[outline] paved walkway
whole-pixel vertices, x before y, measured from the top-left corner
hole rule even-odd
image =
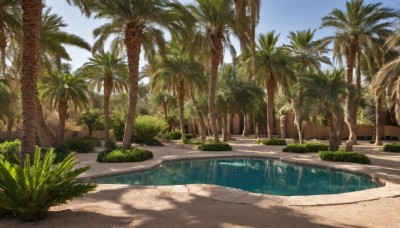
[[[132,189],[139,188],[154,189],[160,191],[185,192],[204,197],[208,197],[215,200],[245,204],[254,204],[258,205],[267,204],[271,201],[286,205],[304,206],[345,204],[376,199],[400,196],[400,154],[386,153],[380,152],[378,147],[373,146],[369,144],[362,144],[355,147],[355,150],[366,154],[372,159],[372,165],[364,165],[345,163],[336,163],[320,161],[315,153],[302,154],[288,153],[281,153],[283,146],[274,146],[256,145],[254,139],[244,138],[239,138],[238,140],[230,142],[233,147],[233,151],[229,152],[205,152],[194,150],[195,146],[187,145],[171,144],[164,147],[144,147],[154,152],[154,159],[139,163],[131,163],[109,164],[94,162],[97,153],[85,154],[78,154],[79,158],[83,164],[91,164],[92,168],[80,177],[84,179],[113,174],[144,170],[159,166],[163,161],[167,161],[211,157],[260,157],[273,158],[283,162],[326,167],[345,170],[350,172],[368,175],[375,179],[385,183],[383,187],[360,191],[340,194],[307,196],[274,196],[247,192],[242,190],[219,186],[209,185],[201,185],[197,184],[193,185],[169,186],[128,186]],[[114,187],[128,187],[125,185],[114,185]],[[105,188],[110,187],[108,184]]]
[[[280,152],[282,147],[278,146],[271,146],[255,145],[253,139],[240,139],[231,142],[234,148],[233,152],[201,152],[183,148],[179,145],[171,145],[164,147],[150,147],[156,158],[145,162],[132,164],[101,164],[94,162],[97,153],[77,155],[83,164],[92,164],[92,169],[80,177],[87,178],[112,173],[127,172],[156,166],[164,160],[219,156],[254,156],[275,158],[283,161],[326,166],[370,174],[387,181],[386,187],[378,188],[380,192],[369,190],[352,193],[322,196],[277,197],[250,193],[239,190],[209,185],[190,185],[157,187],[153,186],[139,187],[123,185],[101,185],[93,192],[64,205],[53,207],[47,219],[36,223],[22,223],[17,220],[8,220],[0,221],[0,227],[143,227],[308,227],[399,227],[400,221],[398,214],[400,210],[400,198],[394,196],[399,195],[400,171],[400,154],[382,153],[375,147],[365,144],[356,146],[354,150],[367,154],[371,157],[373,164],[369,166],[340,163],[333,163],[318,161],[316,154],[293,154]]]

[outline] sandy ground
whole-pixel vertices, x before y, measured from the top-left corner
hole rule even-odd
[[[295,206],[285,206],[272,202],[260,206],[230,203],[218,201],[185,193],[179,193],[167,191],[161,191],[154,189],[135,189],[131,187],[125,187],[117,189],[111,189],[106,186],[101,186],[94,192],[61,206],[53,207],[47,219],[33,223],[24,223],[16,219],[0,220],[0,227],[10,228],[15,227],[107,227],[308,227],[400,227],[400,198],[390,198],[344,205],[299,207]],[[393,170],[394,174],[398,176],[400,156],[393,154],[386,155],[364,146],[358,150],[367,153],[373,159],[373,163]]]

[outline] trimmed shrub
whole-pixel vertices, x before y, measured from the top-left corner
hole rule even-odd
[[[155,138],[163,132],[168,128],[168,124],[162,118],[151,116],[140,116],[136,118],[133,133],[134,131],[134,139],[135,143],[150,145],[160,145],[159,141],[155,142]]]
[[[203,145],[204,144],[201,140],[195,139],[189,139],[191,140],[187,140],[185,143],[185,144],[196,145]]]
[[[205,151],[231,151],[232,149],[232,147],[227,143],[207,143],[198,146],[198,150]]]
[[[53,150],[48,151],[41,161],[41,151],[37,148],[32,166],[28,157],[23,168],[19,165],[13,164],[6,160],[0,158],[0,208],[9,211],[14,215],[26,221],[32,221],[43,218],[46,216],[48,210],[53,206],[65,203],[67,201],[84,195],[90,191],[95,189],[96,185],[92,184],[85,184],[77,181],[76,177],[89,169],[89,166],[77,168],[78,163],[74,154],[68,155],[62,162],[57,165],[53,166],[55,158],[55,154]]]
[[[306,143],[304,144],[292,144],[282,149],[283,152],[302,153],[314,152],[325,151],[329,150],[329,146],[325,144],[317,143]]]
[[[185,134],[185,136],[186,140],[190,140],[194,138],[192,134]]]
[[[366,155],[356,152],[336,151],[319,151],[318,155],[320,159],[325,161],[340,162],[346,162],[364,164],[371,164],[371,161]]]
[[[4,157],[4,159],[5,159],[14,164],[19,164],[19,158],[21,150],[21,144],[20,140],[16,140],[14,141],[6,141],[0,144],[0,155]]]
[[[67,142],[68,147],[73,151],[80,153],[88,153],[92,151],[93,151],[94,148],[100,144],[99,140],[95,139],[88,138],[84,137],[76,137],[74,138],[73,138]]]
[[[180,131],[172,131],[174,132],[169,132],[167,136],[167,139],[170,140],[178,140],[182,138],[182,135]]]
[[[255,142],[258,144],[269,145],[287,145],[286,140],[282,139],[259,139]]]
[[[97,157],[97,162],[106,163],[113,163],[134,162],[139,162],[147,160],[153,158],[153,153],[150,151],[142,149],[135,148],[130,150],[118,149],[111,151],[104,151],[99,153]]]
[[[111,151],[116,149],[118,148],[115,141],[111,140],[112,139],[107,139],[105,142],[105,147],[107,151]]]
[[[54,149],[54,153],[56,154],[56,159],[55,157],[54,163],[58,163],[63,161],[68,155],[72,153],[68,145],[62,145]],[[42,156],[50,150],[45,150],[44,153],[42,151]]]
[[[389,144],[385,144],[383,148],[384,153],[385,152],[389,152],[400,153],[400,143],[393,143]]]

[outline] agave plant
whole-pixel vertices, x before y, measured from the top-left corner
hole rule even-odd
[[[54,206],[84,195],[90,191],[95,189],[96,185],[92,184],[85,184],[77,181],[76,177],[89,169],[89,166],[73,169],[78,163],[75,159],[75,154],[68,155],[63,161],[53,167],[53,163],[56,157],[53,150],[48,151],[41,161],[41,156],[40,149],[36,149],[34,161],[31,166],[29,155],[24,163],[24,167],[12,163],[0,157],[0,209],[8,210],[16,216],[27,221],[31,221],[45,217],[50,207]]]

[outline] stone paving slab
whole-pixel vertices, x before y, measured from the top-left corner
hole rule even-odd
[[[285,153],[281,152],[282,147],[266,146],[253,144],[255,140],[244,143],[240,140],[236,140],[230,144],[233,145],[233,151],[225,152],[203,152],[195,150],[195,147],[188,147],[184,145],[175,144],[162,147],[140,147],[142,148],[152,150],[154,154],[154,159],[138,163],[130,163],[104,164],[95,162],[97,153],[81,154],[77,154],[82,165],[91,164],[93,168],[83,174],[78,178],[86,180],[96,177],[139,171],[148,170],[161,165],[165,162],[181,160],[214,158],[235,157],[247,157],[275,159],[288,163],[321,167],[343,170],[348,172],[370,176],[374,180],[379,181],[386,185],[382,187],[355,192],[327,195],[297,196],[276,196],[246,192],[242,190],[213,185],[199,184],[194,184],[170,186],[141,186],[119,185],[101,185],[101,188],[112,189],[116,189],[129,187],[141,191],[150,191],[156,194],[167,191],[185,193],[210,198],[216,200],[241,204],[251,204],[262,207],[268,207],[272,205],[282,204],[296,206],[307,206],[326,205],[345,204],[382,198],[393,197],[400,196],[400,169],[396,166],[391,165],[395,159],[400,164],[400,156],[393,155],[390,159],[388,166],[382,166],[370,165],[363,165],[347,163],[336,163],[320,161],[315,153],[305,154],[301,154]],[[364,147],[360,147],[360,151],[367,153],[377,153],[376,148],[369,145]],[[374,160],[374,155],[370,157]],[[380,160],[380,164],[385,163]]]

